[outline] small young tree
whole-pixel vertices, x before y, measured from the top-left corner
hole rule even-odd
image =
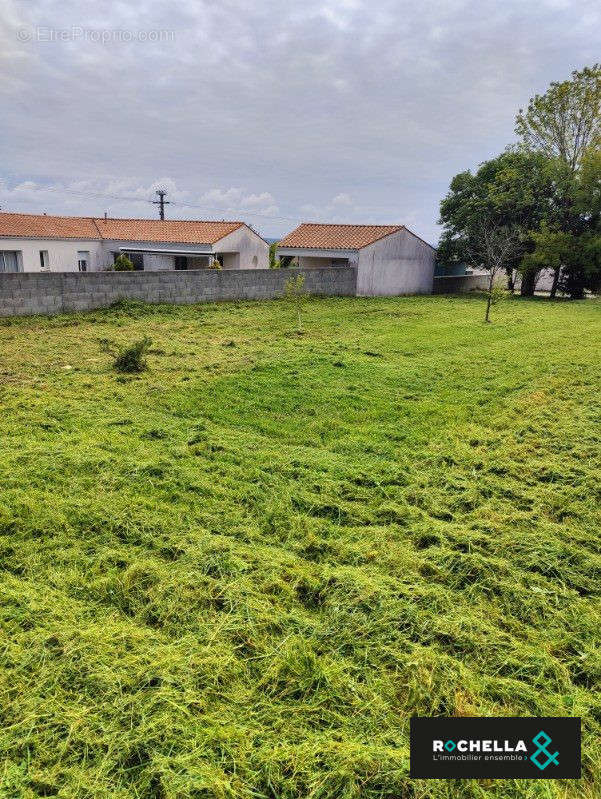
[[[115,260],[113,267],[115,271],[123,272],[124,271],[134,271],[134,266],[131,260],[124,254],[120,254]]]
[[[490,322],[490,308],[497,303],[506,292],[497,286],[498,279],[520,250],[521,242],[520,234],[518,229],[504,226],[495,226],[488,222],[484,222],[472,231],[468,253],[471,263],[475,266],[480,266],[488,271],[489,277],[486,299],[485,322]]]
[[[281,262],[277,255],[277,248],[280,243],[276,241],[271,244],[269,248],[269,269],[276,269],[281,267]]]
[[[285,284],[285,297],[293,306],[296,310],[297,318],[297,334],[301,335],[303,332],[302,326],[301,313],[307,294],[304,288],[305,278],[303,275],[299,274],[288,279]]]

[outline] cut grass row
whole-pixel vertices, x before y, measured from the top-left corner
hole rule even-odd
[[[206,797],[293,798],[597,797],[601,771],[600,541],[601,459],[601,308],[598,303],[509,302],[495,309],[495,324],[483,326],[481,301],[471,298],[311,299],[304,313],[305,336],[297,337],[290,307],[278,302],[175,308],[134,305],[76,316],[8,320],[0,329],[0,565],[0,627],[3,638],[0,679],[0,796],[15,799],[53,795],[73,799],[200,799]],[[408,778],[408,721],[411,715],[581,715],[583,719],[583,777],[582,781],[413,781]],[[150,336],[149,372],[119,377],[98,342],[107,338],[121,345]]]

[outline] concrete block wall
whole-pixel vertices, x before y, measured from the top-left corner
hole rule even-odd
[[[299,273],[305,276],[304,290],[311,295],[338,296],[356,296],[357,270],[353,266],[310,269],[281,269],[130,272],[44,273],[0,273],[0,316],[9,316],[84,311],[108,306],[121,299],[135,299],[153,303],[186,304],[225,300],[270,299],[283,296],[287,279]]]
[[[434,276],[432,294],[451,294],[464,293],[472,291],[488,291],[489,278],[487,274],[482,275],[442,276]]]

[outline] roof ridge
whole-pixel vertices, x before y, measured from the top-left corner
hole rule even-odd
[[[160,219],[88,216],[65,216],[42,214],[0,213],[0,238],[72,239],[101,241],[114,240],[145,242],[162,242],[203,243],[214,244],[223,240],[228,236],[244,229],[251,230],[247,223],[240,220],[160,220]]]
[[[22,212],[14,211],[0,211],[0,215],[11,216],[45,217],[46,218],[73,219],[84,219],[91,220],[95,218],[91,216],[71,215],[64,215],[41,213]]]
[[[234,219],[172,219],[162,220],[154,218],[134,217],[113,217],[107,216],[106,221],[126,221],[147,222],[170,222],[222,224],[246,224],[243,220]],[[43,217],[49,219],[82,219],[92,221],[105,221],[105,217],[93,215],[73,215],[55,214],[9,211],[0,211],[0,215],[35,217]]]
[[[379,223],[353,223],[321,222],[315,222],[312,221],[308,222],[301,222],[299,226],[306,225],[317,225],[325,227],[327,226],[332,227],[367,227],[390,228],[401,228],[405,225],[398,223],[389,224]]]
[[[403,232],[413,237],[434,251],[437,249],[403,224],[389,225],[382,224],[303,222],[279,240],[279,247],[294,249],[358,250],[392,235]],[[316,230],[307,230],[314,227]]]
[[[247,224],[241,220],[223,219],[164,219],[136,217],[112,217],[108,216],[106,221],[133,221],[165,223],[175,222],[178,223],[196,223],[219,224]],[[102,222],[105,221],[105,217],[103,216],[97,216],[93,217],[71,217],[74,218],[91,218]]]

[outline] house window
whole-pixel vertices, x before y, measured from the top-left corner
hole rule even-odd
[[[174,267],[175,265],[175,270],[188,270],[188,260],[186,256],[175,256],[174,260],[175,262]]]
[[[22,272],[22,264],[21,251],[0,251],[0,272]]]
[[[40,265],[41,269],[47,269],[49,266],[49,260],[48,251],[44,250],[40,250],[39,252],[40,260]]]
[[[332,258],[331,261],[331,266],[334,267],[344,267],[348,266],[348,259],[340,258]]]
[[[77,256],[78,264],[78,268],[79,272],[84,272],[88,271],[89,259],[89,255],[90,255],[89,251],[78,251]]]

